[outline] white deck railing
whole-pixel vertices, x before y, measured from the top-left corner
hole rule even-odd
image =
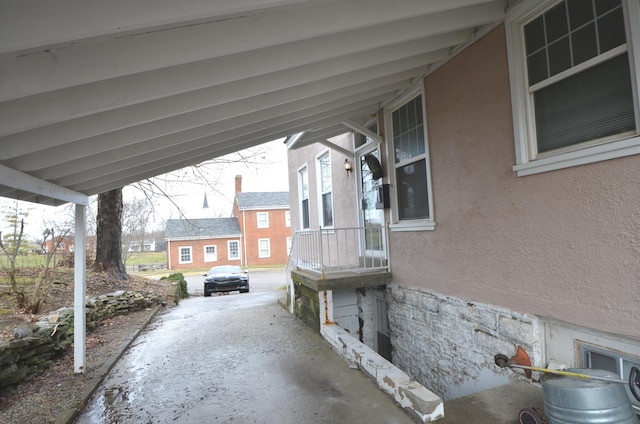
[[[290,255],[289,264],[290,269],[302,269],[320,272],[324,274],[334,272],[346,272],[389,271],[389,265],[387,250],[388,232],[386,227],[354,227],[350,228],[338,228],[295,231]]]

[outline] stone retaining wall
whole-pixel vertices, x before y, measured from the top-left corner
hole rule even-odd
[[[23,381],[27,381],[40,374],[59,356],[69,348],[73,341],[74,310],[70,307],[65,307],[50,313],[31,326],[16,329],[13,338],[8,341],[0,341],[0,392]],[[97,327],[102,320],[131,312],[143,310],[158,305],[165,304],[165,299],[157,293],[147,292],[119,291],[86,300],[86,324],[88,332]]]
[[[511,370],[498,368],[494,362],[494,355],[500,353],[513,356],[517,346],[521,345],[530,355],[533,363],[539,363],[541,352],[541,325],[536,317],[492,305],[469,302],[458,298],[392,284],[388,286],[389,296],[389,318],[392,335],[393,363],[421,383],[447,400],[505,384],[518,375]]]

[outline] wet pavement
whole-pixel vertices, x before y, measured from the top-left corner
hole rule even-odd
[[[271,272],[251,274],[251,293],[201,297],[203,277],[189,278],[189,288],[197,296],[181,301],[179,306],[157,316],[120,360],[75,423],[218,423],[233,424],[256,423],[328,423],[368,423],[411,424],[413,420],[358,370],[350,369],[345,361],[316,333],[293,317],[276,302],[285,294],[277,289],[284,284],[284,274]]]

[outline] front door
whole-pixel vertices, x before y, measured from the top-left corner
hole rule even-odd
[[[378,189],[382,184],[382,178],[374,180],[372,173],[365,159],[366,154],[374,155],[379,161],[380,154],[377,145],[375,148],[359,154],[360,192],[360,225],[365,228],[363,239],[363,248],[365,256],[375,258],[380,258],[384,251],[384,210],[376,207],[378,200]]]

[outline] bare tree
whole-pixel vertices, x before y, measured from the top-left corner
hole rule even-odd
[[[228,172],[228,165],[235,163],[241,163],[248,167],[268,163],[266,157],[267,147],[260,146],[231,154],[136,183],[132,186],[139,190],[144,196],[151,208],[140,208],[145,212],[136,218],[130,218],[129,213],[125,216],[127,224],[123,224],[123,211],[122,188],[103,193],[98,196],[98,209],[96,223],[96,258],[93,270],[100,271],[108,271],[118,278],[126,279],[127,275],[122,258],[122,233],[123,225],[130,229],[136,228],[140,235],[141,242],[144,243],[144,230],[153,211],[154,198],[159,197],[167,198],[178,209],[180,216],[185,216],[179,205],[172,199],[170,187],[186,183],[201,185],[219,193],[218,183],[223,172]],[[147,215],[148,210],[152,211]]]
[[[108,272],[113,277],[117,279],[123,280],[128,278],[122,258],[122,215],[123,207],[122,188],[118,188],[98,195],[97,229],[96,232],[96,256],[93,269],[98,272]]]

